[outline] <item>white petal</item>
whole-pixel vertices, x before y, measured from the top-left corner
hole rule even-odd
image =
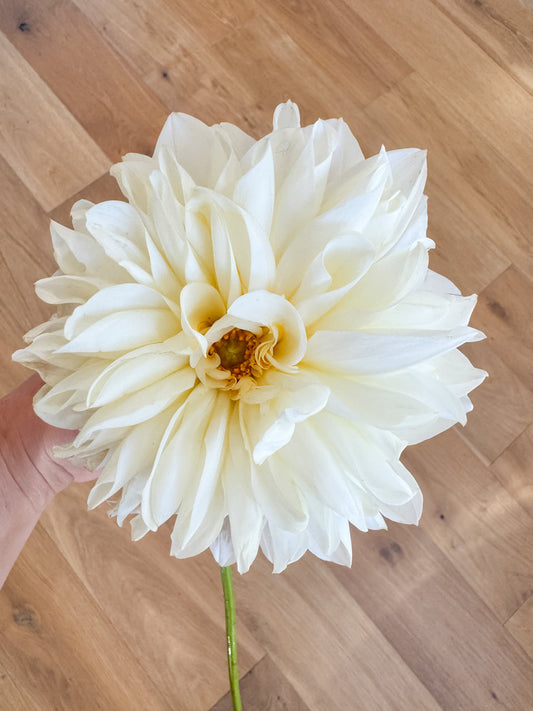
[[[145,521],[150,528],[154,529],[179,510],[187,495],[194,497],[197,491],[199,474],[198,469],[201,465],[204,449],[204,437],[216,396],[216,392],[198,384],[190,393],[185,401],[176,412],[160,443],[149,478],[143,492],[142,505],[142,514]]]
[[[275,194],[275,182],[274,165],[271,145],[267,143],[264,147],[264,155],[253,165],[251,169],[242,176],[235,186],[233,197],[234,201],[250,214],[256,221],[265,234],[269,234],[272,222]]]
[[[305,328],[298,311],[285,299],[281,296],[264,291],[256,291],[245,294],[237,299],[228,310],[228,314],[270,327],[276,327],[279,331],[280,337],[274,349],[274,358],[279,366],[292,366],[298,363],[304,356],[307,343]]]
[[[121,190],[124,195],[131,204],[146,212],[148,208],[150,187],[149,177],[152,171],[157,167],[157,163],[150,157],[145,155],[129,153],[122,157],[122,162],[116,164],[111,167],[110,174],[116,179]]]
[[[154,160],[159,161],[162,150],[166,148],[174,155],[177,161],[187,172],[198,185],[213,187],[225,164],[227,157],[221,142],[216,132],[199,120],[191,116],[181,113],[173,113],[168,118],[159,137],[154,154]]]
[[[221,531],[214,541],[210,546],[210,549],[216,561],[221,567],[230,566],[236,563],[228,518],[226,518],[222,527]]]
[[[132,309],[127,311],[121,311],[105,316],[84,330],[71,341],[60,347],[57,352],[61,354],[114,354],[140,347],[149,343],[162,342],[176,333],[179,329],[179,323],[174,315],[168,309]]]
[[[207,354],[208,344],[205,334],[209,327],[223,316],[225,312],[225,305],[217,290],[211,285],[200,282],[187,284],[182,290],[180,296],[180,303],[182,314],[181,322],[184,332],[196,340],[202,349],[204,356]]]
[[[150,385],[180,369],[186,365],[188,359],[173,352],[170,347],[161,344],[155,347],[150,346],[133,351],[118,359],[105,369],[101,374],[91,385],[87,394],[87,403],[89,407],[99,407]]]
[[[169,408],[158,415],[134,427],[118,446],[89,494],[88,503],[89,508],[93,508],[115,494],[133,478],[139,475],[148,475],[152,467],[159,443],[171,416],[173,409]]]
[[[35,285],[36,294],[42,301],[52,304],[80,304],[84,303],[98,292],[98,290],[106,286],[106,282],[96,278],[76,276],[59,275],[37,281]]]
[[[192,388],[196,379],[194,371],[188,367],[186,367],[142,389],[113,402],[98,408],[81,430],[76,440],[77,447],[91,438],[96,431],[134,425],[145,421],[157,415],[175,402],[178,408],[184,393]]]
[[[408,331],[407,335],[382,333],[319,331],[310,338],[304,364],[319,370],[356,375],[360,374],[383,373],[402,369],[411,366],[452,350],[465,342],[477,341],[484,338],[484,334],[472,328],[460,327],[452,331],[419,332],[412,336]]]
[[[296,424],[302,422],[326,407],[330,392],[328,387],[318,384],[311,384],[291,392],[285,392],[275,400],[269,402],[270,407],[280,413],[275,420],[266,430],[253,449],[253,460],[258,464],[264,463],[266,459],[283,447],[290,441],[294,433]]]
[[[261,542],[261,547],[266,557],[274,565],[273,572],[277,574],[283,572],[289,564],[296,561],[303,556],[308,547],[308,537],[305,532],[294,534],[281,529],[271,523],[265,527]]]
[[[145,229],[141,219],[135,208],[126,203],[118,201],[108,201],[93,206],[87,212],[86,217],[88,230],[101,246],[109,257],[118,264],[127,266],[130,261],[147,271],[149,266],[145,245]]]
[[[239,573],[246,573],[257,554],[264,525],[264,517],[253,492],[251,472],[252,468],[249,453],[246,451],[241,428],[239,407],[234,407],[228,431],[228,440],[226,458],[222,474],[222,479],[234,553]]]
[[[279,104],[274,111],[273,124],[274,131],[290,128],[296,128],[300,126],[300,115],[298,105],[289,100],[287,102]]]
[[[145,286],[138,284],[118,284],[100,290],[84,304],[76,308],[70,317],[66,321],[64,333],[66,338],[72,339],[81,333],[87,328],[106,316],[132,309],[161,309],[166,306],[166,302],[159,293]]]

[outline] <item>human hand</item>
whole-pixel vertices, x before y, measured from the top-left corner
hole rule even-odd
[[[39,376],[35,375],[0,400],[0,588],[41,514],[57,493],[72,481],[85,481],[95,478],[96,474],[83,468],[74,466],[66,460],[56,460],[53,456],[53,446],[69,443],[75,436],[74,432],[53,427],[40,420],[35,414],[33,408],[33,397],[42,384]]]
[[[42,385],[41,379],[36,374],[0,400],[0,462],[7,469],[19,488],[29,500],[33,508],[39,511],[43,510],[53,497],[57,493],[73,481],[87,481],[95,478],[96,474],[81,467],[74,466],[66,460],[56,460],[53,456],[53,447],[70,442],[75,437],[75,432],[54,427],[45,423],[36,416],[33,409],[33,397]]]

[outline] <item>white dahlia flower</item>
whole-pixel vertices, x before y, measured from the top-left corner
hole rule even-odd
[[[73,230],[52,222],[51,233],[59,271],[35,285],[40,299],[57,306],[57,314],[25,337],[30,344],[13,358],[38,372],[45,383],[35,398],[36,414],[52,425],[79,431],[73,442],[56,453],[101,472],[88,500],[91,508],[112,497],[119,524],[130,514],[134,540],[175,516],[171,553],[181,559],[210,548],[220,566],[236,562],[240,573],[248,570],[260,547],[279,573],[308,549],[322,559],[351,564],[350,523],[363,531],[385,527],[384,518],[415,525],[421,515],[422,497],[417,483],[400,461],[402,450],[465,420],[471,404],[467,394],[485,377],[456,348],[484,335],[467,326],[476,297],[463,297],[451,282],[428,269],[428,250],[435,245],[426,236],[426,153],[415,149],[384,151],[367,160],[343,120],[321,120],[302,129],[297,106],[289,101],[276,108],[272,133],[257,142],[230,123],[208,127],[190,115],[172,114],[166,122],[152,157],[131,154],[111,169],[128,201],[77,202],[72,209]]]

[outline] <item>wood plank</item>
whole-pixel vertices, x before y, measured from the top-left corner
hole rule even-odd
[[[521,264],[525,272],[533,271],[533,245],[530,228],[533,217],[533,208],[527,188],[522,187],[522,176],[510,162],[504,152],[487,144],[484,134],[471,125],[460,112],[436,94],[430,83],[418,75],[412,75],[366,109],[361,121],[354,119],[364,141],[371,143],[372,152],[376,152],[385,140],[388,147],[402,147],[412,145],[428,149],[429,178],[428,183],[430,228],[436,230],[437,248],[434,261],[443,267],[443,272],[454,279],[458,276],[462,288],[479,290],[485,287],[513,261]]]
[[[533,559],[533,528],[529,517],[489,470],[472,452],[453,429],[435,439],[407,449],[404,458],[406,465],[418,480],[424,494],[425,507],[421,525],[502,623],[509,618],[533,592],[533,571],[530,564]]]
[[[385,638],[350,595],[338,583],[332,572],[339,566],[329,566],[309,554],[279,575],[271,575],[271,565],[261,556],[247,575],[235,578],[235,591],[239,617],[262,645],[305,703],[314,711],[325,711],[329,709],[364,709],[368,711],[420,711],[440,708],[401,657],[394,651]]]
[[[288,3],[283,0],[275,0],[269,4],[269,13],[281,30],[286,33],[334,79],[338,87],[344,87],[352,106],[363,108],[391,88],[413,71],[409,64],[390,47],[375,30],[366,23],[348,6],[343,7],[333,0],[323,0],[319,3],[312,0],[298,0]],[[357,79],[357,92],[350,91],[355,75]]]
[[[518,269],[513,265],[480,294],[475,318],[477,326],[487,334],[488,342],[502,360],[521,380],[524,386],[533,390],[533,374],[532,367],[533,339],[533,283]]]
[[[533,418],[533,394],[494,351],[488,341],[474,344],[466,344],[461,349],[475,365],[489,373],[489,377],[484,381],[482,386],[473,391],[470,397],[474,405],[473,411],[468,414],[468,423],[466,427],[457,426],[456,431],[475,451],[485,464],[491,464],[527,428]],[[477,327],[477,311],[474,311],[472,324]]]
[[[5,0],[0,6],[0,28],[25,59],[112,161],[118,161],[126,152],[152,153],[158,135],[167,115],[166,109],[145,84],[136,77],[119,56],[104,40],[90,21],[70,0]],[[80,67],[89,65],[92,71],[80,71]]]
[[[3,104],[3,129],[0,135],[0,151],[7,162],[45,210],[50,210],[86,184],[94,180],[107,170],[109,163],[108,159],[53,93],[47,85],[21,56],[1,32],[0,35],[0,61],[3,67],[0,77],[0,92]]]
[[[255,14],[255,2],[234,0],[202,0],[192,3],[182,0],[145,0],[141,3],[133,3],[128,0],[116,0],[112,3],[102,0],[74,0],[80,9],[90,18],[100,32],[135,69],[138,74],[143,77],[156,70],[162,70],[173,64],[182,52],[192,52],[205,49],[232,31]]]
[[[465,117],[474,130],[483,135],[487,144],[503,152],[517,169],[526,183],[531,183],[531,153],[523,148],[529,146],[530,127],[523,117],[531,114],[532,97],[451,20],[430,1],[403,2],[399,13],[396,0],[383,0],[379,3],[357,3],[356,11],[419,75],[431,84],[434,94],[444,105],[448,104]],[[352,7],[354,2],[346,1]]]
[[[170,531],[168,526],[134,544],[130,539],[129,525],[122,529],[108,517],[104,506],[87,513],[85,504],[90,486],[77,485],[67,489],[52,503],[42,520],[45,529],[98,605],[113,622],[116,634],[130,649],[139,650],[139,659],[166,702],[176,711],[189,711],[209,708],[226,693],[228,684],[225,656],[224,608],[218,567],[209,552],[192,560],[178,560],[170,557]],[[239,656],[240,670],[243,675],[264,656],[264,650],[241,624],[239,630]],[[63,654],[59,646],[55,653]]]
[[[455,568],[438,549],[424,530],[392,523],[389,531],[378,531],[367,534],[354,533],[353,540],[356,553],[351,570],[336,566],[332,568],[334,576],[341,582],[446,711],[520,709],[533,708],[532,661],[509,633],[502,629],[501,625]],[[419,708],[413,701],[412,709]]]
[[[533,517],[533,479],[532,475],[533,449],[533,424],[523,432],[492,465],[491,470],[502,484],[519,504]]]
[[[513,636],[533,660],[533,594],[515,613],[506,623],[506,627]]]
[[[66,710],[87,708],[88,699],[93,709],[150,709],[168,711],[172,708],[136,658],[135,650],[129,648],[71,570],[42,527],[38,526],[34,531],[16,567],[11,573],[0,595],[0,652],[8,674],[24,682],[23,692],[31,699],[31,708]]]
[[[68,198],[65,202],[58,206],[48,214],[49,218],[63,225],[70,227],[72,226],[71,211],[73,204],[80,199],[85,199],[95,203],[111,200],[125,200],[115,180],[108,172],[90,184],[85,186],[76,194]]]
[[[243,707],[248,711],[311,711],[310,707],[306,705],[279,668],[275,664],[268,654],[241,679],[240,685]],[[233,711],[233,704],[229,691],[210,711]]]
[[[533,74],[531,70],[531,58],[533,54],[533,14],[525,8],[526,3],[512,2],[505,0],[486,0],[475,2],[468,0],[433,0],[438,7],[449,17],[495,61],[528,91],[533,93]]]
[[[273,109],[281,101],[290,98],[299,104],[303,122],[315,121],[318,116],[329,117],[333,105],[337,116],[354,105],[346,74],[332,82],[329,70],[306,51],[266,13],[257,16],[206,50],[196,49],[188,63],[199,68],[192,75],[187,65],[183,66],[181,58],[166,68],[167,82],[158,73],[149,75],[148,80],[156,91],[164,91],[163,97],[169,108],[195,112],[205,121],[202,103],[207,104],[206,83],[192,85],[193,77],[205,74],[208,82],[216,84],[215,99],[222,94],[231,110],[225,120],[234,121],[256,137],[271,130]],[[235,112],[234,96],[239,96],[239,113]],[[307,77],[306,83],[300,80],[303,76]]]
[[[2,708],[15,710],[18,709],[28,709],[31,705],[31,699],[20,691],[8,675],[4,670],[5,668],[2,663],[0,666],[0,704]]]
[[[42,303],[34,293],[33,283],[39,278],[52,274],[55,269],[49,232],[49,222],[43,210],[29,191],[0,156],[0,193],[2,197],[2,230],[0,234],[0,283],[4,286],[0,291],[0,311],[2,315],[0,322],[0,397],[29,376],[29,371],[10,360],[13,351],[24,346],[23,335],[38,323],[47,320],[52,312],[52,308]]]
[[[254,97],[243,84],[239,76],[235,75],[230,67],[223,66],[214,53],[214,49],[210,47],[190,51],[182,47],[176,52],[172,61],[149,72],[144,79],[166,105],[169,111],[181,111],[197,117],[208,125],[226,121],[240,126],[250,134],[258,138],[271,130],[273,106],[260,102],[253,103]],[[240,96],[239,102],[235,102],[234,96]]]

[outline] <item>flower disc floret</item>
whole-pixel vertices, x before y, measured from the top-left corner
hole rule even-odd
[[[234,328],[211,346],[208,352],[209,356],[217,355],[220,360],[219,369],[227,371],[238,380],[242,377],[251,375],[255,360],[254,355],[257,344],[257,336],[253,333],[244,329]]]

